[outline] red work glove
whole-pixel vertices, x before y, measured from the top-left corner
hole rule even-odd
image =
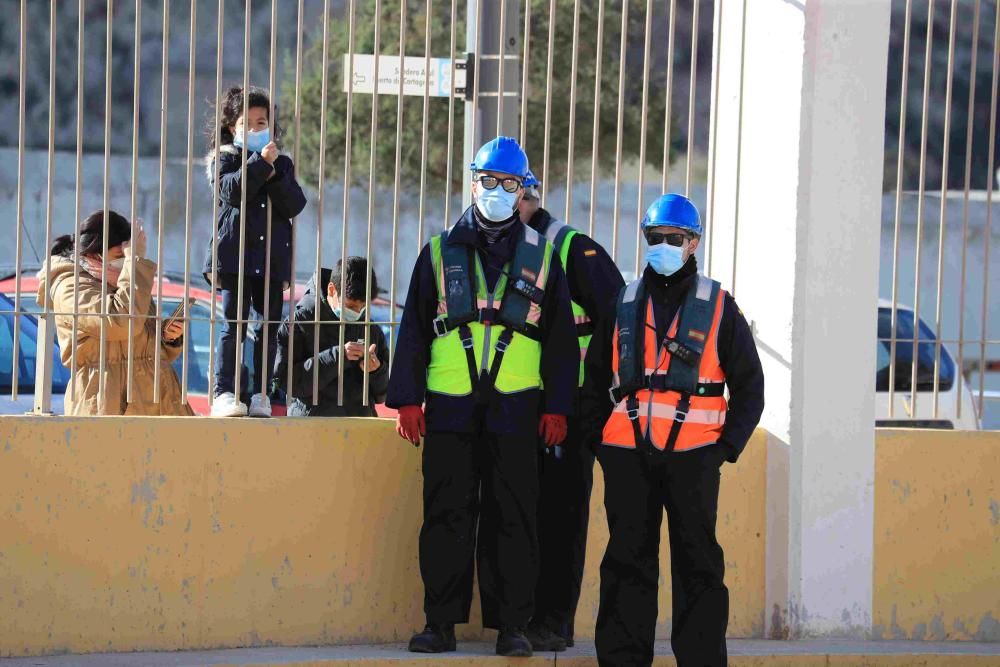
[[[551,447],[559,444],[566,438],[567,432],[567,419],[565,415],[551,414],[543,414],[539,423],[538,434],[542,438],[545,445]]]
[[[417,405],[402,406],[398,411],[396,430],[400,437],[409,441],[419,447],[421,436],[425,436],[426,430],[424,415],[421,406]]]

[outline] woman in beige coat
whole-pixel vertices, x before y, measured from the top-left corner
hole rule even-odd
[[[119,214],[109,210],[106,262],[101,260],[104,243],[104,211],[96,211],[84,221],[76,238],[64,235],[53,243],[48,269],[39,273],[38,303],[43,304],[48,292],[55,318],[62,363],[70,369],[73,346],[73,327],[77,327],[76,350],[76,370],[67,389],[64,402],[66,415],[194,415],[190,406],[181,400],[180,385],[171,364],[181,353],[183,327],[178,321],[163,329],[157,340],[156,308],[152,301],[152,289],[157,264],[145,258],[146,236],[140,225],[133,241],[129,222]],[[134,300],[132,313],[149,315],[144,318],[136,318],[132,327],[133,379],[131,402],[126,400],[129,342],[129,296]],[[154,402],[156,348],[160,349],[159,402]],[[100,365],[101,320],[104,324],[106,350],[103,371]],[[80,267],[78,281],[73,278],[78,262]],[[102,297],[102,284],[107,282],[106,296]]]

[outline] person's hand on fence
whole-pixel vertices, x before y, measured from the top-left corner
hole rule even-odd
[[[279,150],[275,142],[272,141],[265,145],[260,154],[265,161],[272,166],[279,155]]]
[[[133,256],[131,257],[141,258],[145,257],[147,242],[147,237],[141,219],[137,219],[135,225],[135,234],[131,240],[123,242],[122,247],[124,253],[126,257]]]

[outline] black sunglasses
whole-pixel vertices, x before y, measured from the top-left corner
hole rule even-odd
[[[692,238],[690,235],[682,233],[671,233],[647,232],[645,236],[648,244],[651,246],[666,243],[669,245],[677,247],[683,247],[685,241]]]
[[[487,174],[479,175],[475,178],[482,186],[485,190],[494,190],[499,184],[507,193],[516,193],[521,186],[521,182],[517,179],[512,177],[506,177],[502,179]]]

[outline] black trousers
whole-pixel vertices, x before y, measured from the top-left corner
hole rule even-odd
[[[423,451],[424,517],[419,543],[421,573],[425,589],[424,609],[429,623],[464,623],[468,621],[471,603],[474,561],[478,564],[484,627],[526,626],[534,612],[534,590],[538,569],[536,510],[538,500],[537,437],[533,429],[521,435],[502,435],[483,432],[472,434],[432,432],[427,434]]]
[[[234,274],[219,274],[220,292],[224,318],[221,322],[215,364],[215,378],[214,395],[234,391],[236,364],[243,362],[243,346],[249,328],[254,330],[252,383],[245,375],[241,377],[241,393],[267,393],[269,388],[263,382],[265,374],[269,380],[273,376],[277,345],[277,331],[282,318],[283,298],[283,286],[280,280],[266,283],[262,277],[245,276],[241,304],[238,298],[238,276]],[[264,319],[268,320],[268,346],[266,360],[263,348]],[[235,320],[250,319],[251,304],[253,308],[254,318],[261,320],[238,326]],[[271,313],[265,315],[265,292],[270,292],[267,305]]]
[[[589,506],[593,482],[594,442],[584,442],[577,422],[571,420],[567,437],[561,448],[561,456],[557,457],[553,448],[547,449],[540,459],[541,494],[538,509],[538,530],[541,553],[541,567],[535,594],[535,619],[566,638],[572,638],[574,634],[574,619],[580,594],[584,568],[589,519]]]
[[[606,484],[605,503],[611,537],[601,567],[600,605],[596,630],[596,646],[600,666],[645,667],[652,663],[657,610],[660,528],[664,507],[668,516],[673,604],[671,645],[679,667],[724,666],[727,662],[725,635],[728,622],[728,591],[724,584],[724,556],[715,535],[722,453],[717,446],[663,456],[600,445],[598,453]]]

